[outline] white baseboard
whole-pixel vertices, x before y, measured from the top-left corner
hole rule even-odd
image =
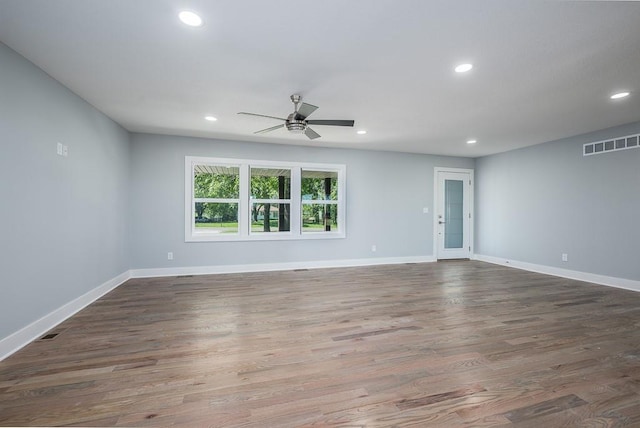
[[[310,269],[367,266],[393,264],[434,262],[437,260],[432,256],[416,256],[410,257],[372,258],[361,259],[312,261],[264,264],[225,265],[215,266],[201,266],[166,268],[134,269],[130,271],[132,278],[138,278],[172,276],[238,273],[257,272],[278,271],[300,269]]]
[[[123,283],[131,277],[129,271],[126,271],[90,291],[75,299],[10,335],[0,340],[0,361],[1,361],[33,341],[39,338],[45,333],[84,308]]]
[[[498,257],[475,254],[473,258],[476,260],[515,268],[534,272],[552,275],[565,278],[583,281],[618,288],[639,292],[640,290],[640,281],[631,280],[627,279],[600,275],[596,274],[559,268],[507,259]]]

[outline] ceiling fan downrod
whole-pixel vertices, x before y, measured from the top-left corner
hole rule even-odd
[[[295,109],[294,107],[296,114],[298,111],[298,104],[299,104],[301,100],[301,96],[298,94],[294,94],[290,96],[291,101],[294,103]]]

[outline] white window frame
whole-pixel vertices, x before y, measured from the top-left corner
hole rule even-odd
[[[338,172],[338,198],[337,200],[321,199],[317,199],[301,200],[301,205],[325,205],[325,207],[332,205],[338,205],[338,228],[340,231],[340,220],[344,213],[345,212],[341,212],[341,208],[344,204],[340,204],[340,197],[341,193],[340,188],[340,173]],[[332,169],[327,169],[312,167],[303,166],[300,170],[300,174],[302,175],[302,170],[307,171],[330,172],[337,172]],[[302,234],[306,236],[321,233],[330,233],[332,232],[320,231],[308,231],[306,232],[302,231]],[[301,197],[301,189],[299,192]]]
[[[272,240],[294,240],[337,239],[346,237],[346,165],[340,164],[332,164],[241,159],[185,156],[185,242],[253,241]],[[239,197],[238,206],[238,218],[239,226],[237,234],[222,234],[204,230],[199,230],[195,228],[194,172],[195,165],[218,165],[239,167],[240,173]],[[250,192],[250,167],[256,168],[285,169],[291,169],[291,197],[290,201],[291,215],[289,232],[271,232],[251,233],[250,226],[251,197]],[[334,172],[338,173],[338,201],[302,201],[301,188],[301,173],[302,169],[321,171]],[[338,221],[337,230],[314,232],[302,232],[302,203],[338,204]]]

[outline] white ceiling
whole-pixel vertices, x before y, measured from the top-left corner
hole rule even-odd
[[[524,0],[295,0],[0,0],[0,40],[27,58],[130,131],[312,146],[342,147],[477,157],[640,120],[640,3]],[[355,128],[313,126],[322,138],[312,141],[281,129],[261,136],[252,132],[280,123],[271,119],[236,115],[239,110],[284,117],[294,109],[288,96],[299,92],[305,101],[320,107],[310,119],[355,119]],[[201,28],[186,27],[176,16],[183,9],[197,11],[206,22]],[[471,61],[475,68],[467,74],[454,74],[455,64]],[[621,89],[633,92],[629,98],[613,101],[608,96]],[[218,122],[205,122],[204,115],[216,115]],[[465,144],[470,137],[479,140],[475,146]],[[358,129],[367,129],[367,135],[356,135]]]

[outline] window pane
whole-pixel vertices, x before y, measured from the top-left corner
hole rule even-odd
[[[291,195],[291,171],[287,169],[255,168],[251,168],[251,197],[254,199],[290,199]]]
[[[316,171],[302,170],[301,189],[302,200],[338,200],[338,173],[334,171]]]
[[[238,233],[238,203],[211,203],[195,202],[195,226],[197,231],[205,231],[209,233]]]
[[[302,232],[313,232],[338,231],[337,222],[337,216],[338,206],[335,204],[302,204]]]
[[[214,198],[239,199],[239,167],[230,167],[219,165],[196,165],[194,168],[194,198]]]
[[[283,204],[253,203],[251,207],[251,232],[286,232],[290,231],[290,204]]]
[[[444,247],[448,249],[453,248],[462,248],[463,244],[463,196],[464,192],[463,187],[463,181],[459,180],[445,180],[445,243]]]

